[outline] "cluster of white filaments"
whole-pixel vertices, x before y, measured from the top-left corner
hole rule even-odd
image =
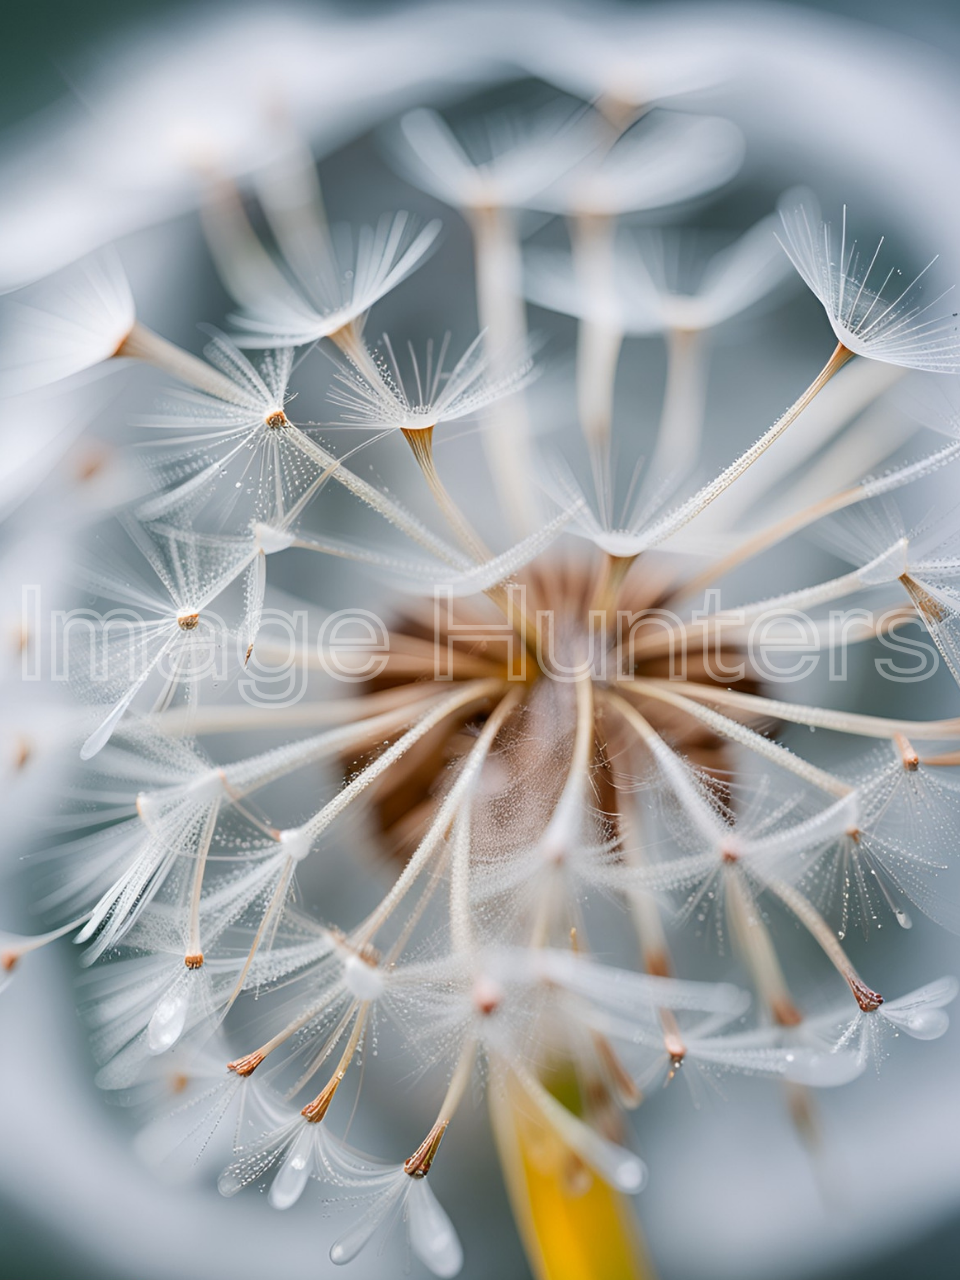
[[[794,1100],[808,1088],[845,1085],[883,1055],[883,1033],[937,1037],[958,984],[944,977],[910,993],[876,991],[847,955],[847,932],[920,913],[960,931],[960,719],[907,721],[783,701],[752,671],[728,679],[695,654],[742,660],[752,621],[866,599],[845,644],[921,623],[948,670],[960,681],[960,556],[955,511],[945,525],[907,530],[890,496],[956,462],[958,441],[864,479],[828,465],[851,420],[903,370],[960,373],[959,327],[881,271],[823,225],[811,197],[791,192],[780,211],[676,279],[683,231],[639,232],[623,216],[704,195],[736,173],[744,145],[729,122],[612,103],[476,122],[463,134],[426,109],[405,116],[388,140],[405,175],[464,215],[474,237],[480,333],[467,345],[366,344],[367,313],[420,267],[440,229],[399,213],[348,236],[329,229],[312,168],[289,199],[265,203],[268,246],[240,193],[216,186],[204,214],[212,255],[238,310],[199,360],[139,323],[117,259],[107,251],[13,298],[2,374],[17,393],[126,358],[160,368],[179,385],[145,426],[154,489],[120,516],[142,570],[99,565],[90,588],[125,617],[87,635],[105,674],[80,690],[96,706],[84,734],[83,833],[55,851],[61,873],[43,905],[66,925],[40,937],[0,936],[0,985],[27,952],[73,929],[90,965],[85,1001],[105,1089],[172,1074],[185,1094],[178,1111],[149,1125],[140,1144],[157,1159],[195,1159],[216,1127],[234,1125],[238,1144],[218,1183],[225,1196],[268,1181],[270,1204],[284,1210],[316,1179],[345,1216],[330,1258],[344,1264],[402,1218],[412,1252],[438,1276],[455,1275],[463,1260],[456,1232],[434,1193],[444,1174],[440,1145],[478,1075],[484,1078],[506,1162],[530,1136],[561,1155],[565,1179],[634,1195],[647,1179],[623,1116],[666,1079],[737,1071],[785,1081]],[[225,705],[205,697],[211,665],[228,681],[275,647],[262,626],[268,559],[294,549],[355,562],[378,606],[387,590],[407,592],[406,622],[353,655],[358,671],[376,653],[376,675],[291,705]],[[811,385],[750,447],[701,484],[708,333],[766,299],[791,274],[791,261],[823,305],[834,333]],[[438,1087],[435,1118],[417,1148],[391,1163],[358,1153],[343,1136],[359,1090],[357,1062],[390,1021]],[[360,815],[384,830],[396,859],[380,861],[386,892],[356,919],[322,922],[303,909],[296,882]],[[615,382],[628,340],[653,333],[664,337],[669,362],[658,437],[629,502],[616,502]],[[849,573],[771,598],[694,612],[704,593],[747,562],[829,517]],[[575,374],[584,466],[556,457],[548,424],[534,421],[535,344],[528,337],[524,299],[578,320]],[[855,386],[784,465],[826,450],[822,490],[759,527],[754,466],[785,433],[803,438],[807,408],[851,359],[893,369]],[[480,422],[487,474],[471,477],[471,509],[495,511],[501,546],[488,546],[434,455],[434,439],[465,418]],[[353,464],[371,441],[394,431],[408,442],[425,504],[418,514]],[[673,934],[688,924],[736,955],[744,983],[686,981],[675,972]],[[289,384],[319,350],[335,362],[330,428],[305,421]],[[808,983],[778,953],[777,920],[794,920],[836,974]],[[817,765],[778,740],[781,725],[807,725],[852,744],[838,768]],[[632,923],[637,964],[608,964],[595,922],[598,903]],[[342,513],[340,490],[389,535],[378,542],[319,530],[326,501]],[[523,251],[520,211],[566,219],[570,248]],[[624,610],[657,623],[609,636],[598,653],[593,619]],[[437,587],[455,604],[441,635],[408,622],[430,616]],[[250,755],[244,735],[279,734],[280,744]],[[216,762],[205,739],[227,734],[231,760]],[[682,680],[667,669],[678,646],[692,656]],[[313,669],[318,650],[305,645],[293,660]]]

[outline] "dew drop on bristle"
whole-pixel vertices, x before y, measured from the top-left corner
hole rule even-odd
[[[376,969],[358,956],[349,956],[344,964],[344,984],[351,993],[359,999],[366,1001],[378,999],[383,993],[384,986],[382,974]]]
[[[181,991],[164,997],[159,1003],[151,1018],[147,1028],[147,1046],[150,1054],[161,1054],[174,1046],[181,1036],[184,1028],[189,1002],[187,992]]]
[[[290,1207],[300,1198],[309,1178],[309,1164],[304,1144],[307,1139],[304,1134],[283,1162],[272,1183],[268,1197],[270,1205],[277,1210],[284,1210]]]

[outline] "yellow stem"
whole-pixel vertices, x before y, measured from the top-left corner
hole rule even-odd
[[[522,1087],[508,1075],[495,1074],[489,1093],[493,1126],[510,1200],[532,1271],[538,1280],[653,1280],[653,1272],[627,1197],[612,1188],[589,1169],[531,1105]]]

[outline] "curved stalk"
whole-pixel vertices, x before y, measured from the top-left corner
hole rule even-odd
[[[671,598],[671,603],[684,597],[698,595],[737,567],[819,520],[857,503],[882,495],[922,477],[960,456],[960,442],[953,442],[931,455],[879,479],[858,484],[811,504],[747,538],[743,544],[727,555],[713,562],[692,578],[680,585]]]
[[[691,521],[709,506],[753,465],[797,419],[834,375],[855,354],[839,342],[832,355],[815,379],[787,411],[751,446],[717,476],[689,499],[652,526],[645,537],[646,548],[650,548],[661,544]]]
[[[782,745],[757,733],[740,723],[700,705],[692,700],[652,681],[634,680],[622,683],[621,687],[665,703],[685,712],[722,736],[738,744],[823,791],[840,798],[850,794],[855,789],[842,780],[795,755]]]
[[[514,704],[505,697],[489,716],[476,742],[463,763],[457,777],[426,834],[417,847],[387,895],[357,931],[357,938],[362,943],[369,941],[391,915],[430,862],[447,834],[463,799],[475,782],[506,716]]]
[[[960,717],[927,721],[904,720],[839,711],[783,701],[726,689],[719,686],[685,683],[683,697],[738,709],[756,715],[858,736],[893,739],[898,733],[919,740],[938,740],[960,737]],[[634,683],[642,684],[644,689],[665,683],[657,679],[645,679]]]

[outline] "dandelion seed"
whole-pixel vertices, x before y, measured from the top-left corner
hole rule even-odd
[[[467,210],[497,208],[515,209],[534,203],[539,195],[593,151],[598,139],[583,111],[555,101],[534,112],[503,111],[476,122],[463,139],[457,137],[438,113],[422,108],[404,114],[392,139],[397,163],[421,187],[451,205]]]
[[[107,361],[119,351],[135,323],[134,303],[118,257],[111,252],[104,251],[64,269],[52,278],[5,298],[5,335],[0,352],[0,383],[4,395],[20,395],[57,382]]]
[[[135,1140],[136,1152],[146,1164],[172,1182],[197,1176],[198,1169],[217,1159],[219,1150],[225,1145],[230,1149],[241,1144],[249,1131],[260,1127],[278,1114],[279,1104],[256,1080],[245,1079],[225,1070],[222,1057],[217,1055],[215,1041],[199,1053],[152,1058],[147,1065],[165,1085],[163,1106],[168,1109],[140,1129]],[[169,1083],[172,1079],[174,1083],[172,1098]]]
[[[704,259],[702,245],[688,235],[671,236],[654,232],[623,232],[615,244],[610,274],[612,289],[602,292],[576,272],[574,260],[556,251],[530,249],[526,256],[526,290],[530,300],[549,309],[620,329],[627,335],[646,335],[673,331],[694,332],[715,328],[761,301],[785,279],[788,271],[774,234],[773,217],[761,220],[732,245]],[[692,278],[695,288],[682,288]],[[681,276],[681,263],[687,267]]]
[[[128,610],[112,625],[102,625],[92,638],[103,646],[100,667],[104,674],[97,693],[112,692],[117,699],[107,715],[81,748],[81,759],[90,759],[103,748],[142,689],[155,676],[162,681],[155,706],[168,706],[181,685],[188,690],[210,674],[219,655],[229,658],[230,634],[216,619],[207,619],[206,609],[243,573],[255,567],[256,549],[248,539],[199,535],[157,522],[149,529],[127,521],[127,531],[164,588],[165,595],[108,573],[90,574],[94,588]],[[88,665],[96,669],[95,658]]]
[[[301,1196],[310,1177],[331,1183],[339,1183],[338,1172],[347,1158],[346,1146],[331,1133],[325,1122],[309,1120],[298,1112],[292,1117],[257,1143],[243,1147],[237,1153],[237,1159],[221,1173],[217,1184],[222,1195],[231,1197],[273,1169],[273,1177],[268,1199],[273,1208],[283,1210],[292,1206]]]
[[[35,935],[22,935],[0,932],[0,991],[10,984],[24,956],[45,946],[77,928],[82,921],[70,923],[58,929]]]
[[[728,120],[662,111],[630,128],[596,164],[589,160],[548,188],[537,201],[537,206],[557,213],[600,216],[664,207],[719,186],[735,174],[743,160],[744,144],[739,130]]]
[[[669,366],[655,453],[648,465],[648,482],[682,478],[683,465],[698,454],[706,390],[705,333],[755,305],[777,287],[789,269],[778,249],[771,219],[763,219],[734,244],[703,262],[701,246],[688,234],[669,237],[655,232],[602,234],[592,220],[578,230],[570,258],[550,250],[531,250],[526,254],[526,297],[540,306],[579,318],[581,322],[578,387],[581,391],[581,418],[589,437],[607,433],[612,412],[612,372],[606,372],[607,390],[603,403],[588,403],[585,394],[603,395],[605,361],[615,367],[623,335],[665,334]],[[649,482],[638,501],[650,496]]]
[[[408,391],[397,357],[387,335],[383,340],[386,355],[380,378],[368,380],[361,370],[345,369],[338,372],[338,385],[329,396],[332,401],[346,411],[338,425],[375,430],[399,429],[405,432],[428,431],[440,424],[474,416],[498,399],[522,389],[535,375],[531,357],[518,359],[515,371],[494,381],[490,376],[490,360],[482,345],[483,335],[477,337],[449,370],[445,366],[450,337],[448,333],[436,350],[433,343],[428,343],[422,367],[411,345],[409,352],[411,375]]]
[[[835,1041],[834,1053],[854,1051],[863,1065],[872,1061],[878,1069],[888,1050],[887,1044],[891,1036],[902,1032],[912,1038],[923,1041],[937,1039],[948,1030],[949,1018],[943,1008],[954,1000],[960,987],[955,977],[943,977],[897,999],[886,1002],[874,1011],[859,1011],[852,1021],[842,1023],[834,1016],[833,1026],[840,1029]],[[817,1033],[829,1035],[830,1017],[825,1015],[814,1029]]]
[[[439,235],[440,223],[436,220],[420,228],[406,212],[383,217],[375,227],[361,227],[355,235],[346,230],[335,242],[335,262],[327,261],[328,245],[314,245],[311,275],[300,273],[296,290],[277,267],[268,291],[246,284],[240,266],[228,282],[244,310],[232,318],[242,335],[238,340],[240,345],[262,348],[297,347],[340,335],[352,346],[351,328],[361,323],[373,304],[397,286],[420,265]]]
[[[410,1176],[403,1165],[398,1167],[362,1165],[358,1162],[347,1165],[343,1177],[352,1179],[350,1184],[368,1204],[357,1224],[339,1238],[330,1249],[330,1260],[339,1265],[351,1262],[392,1219],[403,1218],[411,1250],[435,1276],[448,1277],[458,1274],[462,1266],[463,1254],[456,1232],[425,1177]]]
[[[145,425],[165,437],[157,444],[150,443],[150,457],[165,492],[148,500],[139,510],[142,520],[176,517],[198,527],[240,533],[257,520],[278,524],[297,510],[298,504],[324,474],[324,461],[308,437],[290,422],[284,409],[289,399],[288,385],[293,363],[292,350],[284,349],[264,353],[258,367],[251,363],[232,342],[218,334],[205,350],[207,361],[229,381],[222,396],[182,392],[170,414],[145,420]]]
[[[924,302],[922,281],[932,262],[905,285],[897,271],[878,267],[882,240],[871,254],[862,254],[847,232],[847,212],[844,206],[839,236],[833,226],[822,222],[816,201],[808,192],[789,194],[782,199],[783,247],[804,281],[821,302],[839,342],[849,350],[869,358],[932,372],[960,372],[960,335],[946,308],[937,309],[943,296]]]

